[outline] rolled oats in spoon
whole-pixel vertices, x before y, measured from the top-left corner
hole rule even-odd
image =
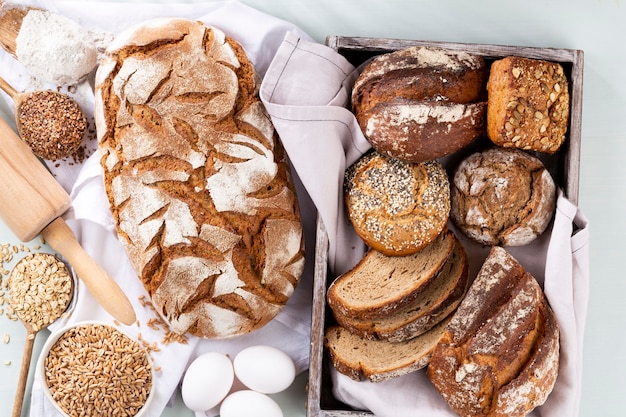
[[[74,286],[73,279],[65,264],[54,255],[45,253],[34,253],[28,255],[18,262],[12,270],[8,280],[8,287],[11,307],[26,329],[27,333],[13,412],[13,416],[20,416],[28,377],[35,336],[41,330],[47,327],[63,315],[69,305],[73,295]]]

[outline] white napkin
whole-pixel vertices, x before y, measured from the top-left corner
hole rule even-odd
[[[342,194],[342,181],[345,168],[369,148],[352,114],[344,107],[348,102],[350,87],[356,75],[356,69],[332,49],[288,34],[267,73],[261,89],[261,97],[272,117],[293,163],[317,208],[329,234],[329,264],[335,277],[350,268],[362,255],[364,247],[345,217]],[[589,289],[587,220],[560,192],[554,226],[529,246],[509,249],[512,255],[545,286],[545,292],[561,326],[561,359],[559,376],[554,391],[545,404],[534,411],[531,416],[554,417],[577,416],[580,394],[583,336]],[[378,416],[455,416],[422,371],[380,383],[357,382],[331,369],[334,397],[356,409],[369,410]],[[489,250],[454,232],[462,240],[470,258],[470,274],[476,275]]]
[[[139,301],[139,297],[147,295],[115,235],[115,228],[105,195],[97,145],[94,140],[88,144],[92,156],[83,163],[68,161],[47,164],[56,178],[71,195],[72,207],[64,216],[83,247],[117,282],[128,296],[135,309],[138,320],[136,324],[122,327],[129,333],[149,343],[156,343],[161,350],[152,354],[155,366],[161,369],[156,374],[156,395],[147,416],[159,416],[167,405],[179,384],[187,366],[196,356],[209,351],[225,352],[232,358],[244,347],[260,344],[272,345],[286,352],[293,359],[298,373],[307,369],[310,343],[311,292],[314,258],[308,255],[301,282],[285,307],[275,319],[258,331],[233,339],[213,341],[188,336],[188,343],[162,343],[165,331],[152,329],[146,324],[157,315]],[[202,21],[219,28],[242,44],[262,78],[286,33],[293,33],[308,39],[307,35],[293,25],[234,1],[181,4],[90,3],[67,1],[43,1],[27,1],[31,5],[58,12],[91,30],[108,32],[114,34],[136,23],[155,17],[184,17]],[[62,326],[86,320],[97,320],[115,324],[113,319],[79,283],[70,317],[56,322],[49,329],[54,332]],[[0,54],[0,73],[19,90],[31,90],[37,88],[55,88],[33,78],[19,62],[2,50]],[[296,176],[296,185],[304,223],[306,246],[312,255],[315,242],[315,209]],[[31,416],[54,416],[58,414],[43,395],[40,379],[36,378],[33,384],[31,404]],[[65,92],[75,97],[89,118],[93,115],[93,87],[88,80]],[[197,414],[212,416],[215,412]],[[13,105],[5,94],[8,105]]]

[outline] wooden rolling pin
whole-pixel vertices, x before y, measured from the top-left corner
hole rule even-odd
[[[23,142],[6,122],[0,117],[0,192],[2,196],[0,204],[0,216],[6,224],[21,241],[29,241],[40,234],[52,248],[61,254],[71,265],[79,278],[102,307],[116,319],[125,324],[132,324],[136,319],[134,310],[128,298],[117,284],[81,247],[72,231],[60,216],[69,208],[71,201],[69,196],[47,169],[31,151],[27,144]]]

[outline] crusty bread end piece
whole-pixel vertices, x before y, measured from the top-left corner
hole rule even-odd
[[[369,340],[353,334],[341,326],[331,326],[326,330],[324,343],[329,352],[333,366],[340,372],[357,381],[367,379],[372,382],[378,382],[410,373],[426,367],[433,351],[443,333],[450,318],[446,318],[430,330],[422,335],[407,341],[399,343],[393,343],[382,340]]]

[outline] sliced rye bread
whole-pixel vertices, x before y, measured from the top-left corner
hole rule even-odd
[[[467,294],[450,321],[431,358],[427,373],[428,377],[447,402],[458,414],[468,416],[521,417],[537,406],[543,404],[554,385],[558,371],[559,343],[558,325],[539,284],[510,254],[500,247],[493,247]]]
[[[387,256],[373,250],[369,250],[360,262],[351,270],[337,278],[330,286],[327,294],[328,304],[335,314],[351,317],[370,318],[383,318],[395,310],[413,302],[424,288],[426,284],[437,276],[454,250],[456,237],[446,229],[430,244],[415,254],[404,256]]]
[[[367,379],[372,382],[378,382],[407,374],[426,367],[437,344],[444,333],[445,327],[451,318],[447,317],[430,330],[422,335],[401,343],[393,343],[382,340],[369,340],[356,335],[341,326],[330,326],[325,333],[324,343],[330,355],[331,361],[337,371],[357,381]]]
[[[368,339],[375,340],[379,339],[397,343],[413,338],[429,330],[443,319],[455,311],[465,295],[471,283],[468,271],[468,262],[466,253],[460,241],[455,236],[455,249],[435,279],[429,281],[414,301],[384,317],[372,319],[366,319],[338,314],[334,315],[337,323],[355,334]]]

